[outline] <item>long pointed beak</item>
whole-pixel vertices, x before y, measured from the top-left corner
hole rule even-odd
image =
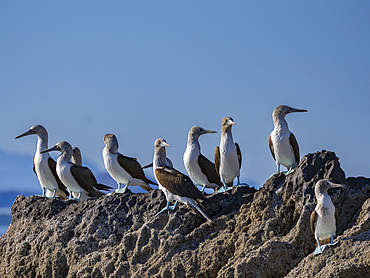
[[[302,109],[291,108],[289,111],[289,113],[296,112],[308,112],[308,110]]]
[[[168,147],[170,147],[170,144],[166,143],[163,143],[163,146]]]
[[[342,188],[344,189],[348,186],[341,184],[339,184],[331,182],[330,184],[331,188]]]
[[[205,133],[217,133],[217,131],[209,130],[204,130]]]
[[[35,134],[37,133],[32,130],[29,130],[23,133],[24,134],[19,135],[16,137],[14,138],[16,139],[26,136]]]
[[[42,151],[39,153],[44,153],[52,151],[60,151],[60,147],[56,145],[48,149]]]
[[[147,168],[153,167],[153,163],[150,163],[150,164],[143,166],[142,169],[146,169]]]

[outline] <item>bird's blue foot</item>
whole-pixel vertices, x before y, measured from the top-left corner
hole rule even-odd
[[[233,187],[229,187],[224,185],[224,186],[219,189],[217,193],[224,193],[228,191],[233,189]]]
[[[285,176],[286,174],[286,176],[294,172],[294,170],[292,166],[288,171],[283,172]]]
[[[318,246],[317,247],[314,252],[314,255],[317,255],[322,253],[327,245],[323,245],[321,246],[322,245]]]
[[[241,184],[240,179],[241,178],[237,177],[237,185],[235,186],[239,187],[243,187],[250,186],[246,183],[242,183]]]
[[[161,213],[167,210],[174,210],[176,208],[177,202],[177,200],[173,206],[170,206],[170,204],[167,200],[167,204],[166,207],[165,207],[154,216],[157,216]]]
[[[206,185],[204,185],[201,190],[201,191],[204,196],[205,192],[204,191],[206,187]]]
[[[174,205],[172,206],[168,206],[168,209],[173,210],[175,210],[176,207],[178,202],[176,201]]]
[[[128,184],[123,188],[121,188],[121,184],[118,184],[118,189],[115,190],[116,193],[122,193],[120,194],[125,193],[127,186],[128,188]]]

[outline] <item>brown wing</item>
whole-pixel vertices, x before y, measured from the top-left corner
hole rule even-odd
[[[51,171],[57,182],[58,186],[59,189],[66,194],[66,196],[58,194],[58,197],[61,197],[62,199],[67,198],[68,194],[69,194],[66,187],[59,178],[56,171],[56,163],[50,156],[48,159],[48,164]]]
[[[128,157],[121,154],[119,154],[118,157],[118,162],[122,168],[134,178],[143,180],[144,182],[149,183],[156,184],[146,178],[143,170],[141,166],[138,161],[134,158]]]
[[[314,236],[315,236],[315,232],[317,219],[317,212],[314,210],[311,214],[310,222],[311,230]]]
[[[216,170],[215,164],[210,161],[205,157],[201,154],[200,154],[198,158],[198,163],[200,167],[202,172],[206,175],[209,182],[212,183],[219,185],[221,188],[222,184],[220,178]]]
[[[240,148],[238,144],[239,143],[235,143],[237,152],[237,154],[239,162],[239,169],[241,168],[242,160],[242,156]]]
[[[87,167],[76,165],[72,165],[70,169],[73,176],[76,180],[80,186],[82,188],[88,192],[90,197],[99,197],[101,192],[96,191],[93,187],[97,185],[97,183],[96,179],[91,171]]]
[[[274,159],[275,160],[276,160],[274,152],[273,143],[271,139],[271,133],[269,136],[269,140],[268,138],[269,142],[269,147],[272,155]]]
[[[220,163],[220,153],[219,146],[217,146],[215,150],[215,158],[214,156],[215,164],[215,168],[218,175],[218,176],[220,175],[219,171]]]
[[[33,158],[33,170],[37,177],[37,175],[35,165],[35,155]]]
[[[176,170],[172,168],[166,167],[159,167],[155,169],[155,175],[159,183],[169,191],[173,194],[184,197],[188,197],[194,199],[205,199],[204,195],[197,188],[192,182],[189,177]]]
[[[298,166],[298,164],[300,159],[299,148],[297,141],[293,133],[292,132],[289,138],[291,146],[292,146],[295,157],[296,162]]]

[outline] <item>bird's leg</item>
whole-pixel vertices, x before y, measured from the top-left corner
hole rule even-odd
[[[46,197],[46,188],[42,188],[42,195],[40,196],[45,197]]]
[[[226,183],[224,179],[222,179],[223,187],[218,190],[218,193],[223,193],[227,191],[232,189],[232,187],[229,188],[226,184]]]
[[[176,210],[175,209],[177,205],[178,201],[175,201],[175,204],[172,206],[168,206],[168,209],[172,210]]]
[[[73,198],[73,200],[77,201],[81,201],[80,198],[81,200],[81,196],[82,192],[80,192],[79,191],[78,196],[77,198]]]
[[[235,185],[241,187],[246,186],[250,186],[246,183],[240,183],[240,178],[241,177],[237,176],[237,185]]]
[[[72,193],[69,189],[69,199],[73,199]]]
[[[283,173],[286,175],[286,176],[293,172],[294,172],[293,165],[291,165],[290,169],[287,171]]]
[[[271,174],[269,178],[270,178],[276,174],[280,173],[280,165],[281,164],[277,163],[277,171]]]
[[[201,191],[203,195],[205,194],[204,191],[206,187],[206,185],[203,185],[202,190]]]
[[[118,183],[118,189],[114,191],[117,193],[125,193],[126,189],[128,186],[130,182],[128,182],[127,185],[126,184],[124,188],[121,188],[121,183]]]
[[[53,193],[51,197],[47,197],[47,198],[52,199],[54,199],[56,195],[56,188],[55,190],[54,188]]]
[[[320,238],[315,239],[317,240],[317,243],[318,245],[314,252],[314,255],[317,255],[322,253],[326,246],[326,245],[321,246],[319,239]]]
[[[167,203],[166,207],[165,207],[154,216],[157,216],[161,213],[169,209],[170,209],[170,203],[168,200]],[[176,202],[175,205],[176,207]]]

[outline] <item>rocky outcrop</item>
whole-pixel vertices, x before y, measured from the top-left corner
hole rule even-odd
[[[235,188],[229,193],[208,196],[201,204],[206,214],[212,218],[215,223],[210,223],[182,203],[174,212],[156,214],[166,203],[164,196],[159,189],[143,194],[115,194],[78,203],[74,201],[49,200],[36,196],[27,197],[19,196],[12,206],[12,222],[6,234],[0,238],[0,277],[285,277],[366,277],[370,272],[370,178],[346,178],[337,158],[333,152],[321,151],[304,157],[293,173],[288,176],[277,174],[270,178],[259,191],[249,187]],[[339,243],[324,250],[323,254],[314,257],[315,241],[309,226],[310,214],[315,207],[314,186],[320,178],[326,178],[338,183],[346,183],[349,188],[330,192],[333,202],[339,211],[339,220],[337,224],[337,239]]]

